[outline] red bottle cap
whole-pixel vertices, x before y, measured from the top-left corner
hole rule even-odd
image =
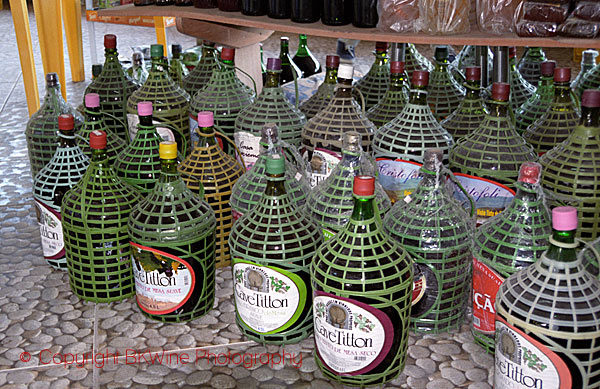
[[[376,42],[376,43],[375,47],[376,51],[387,51],[388,47],[388,43],[386,42]]]
[[[540,164],[535,162],[524,162],[520,168],[518,180],[520,182],[528,183],[533,184],[538,184],[540,180],[541,176],[541,168],[542,168]]]
[[[279,58],[268,58],[267,63],[267,70],[276,71],[281,70],[281,59]]]
[[[416,86],[426,86],[428,85],[429,77],[429,71],[415,70],[412,74],[411,79],[411,83]]]
[[[358,176],[355,176],[354,181],[353,189],[353,193],[358,196],[370,196],[374,195],[375,178],[371,176],[362,175]]]
[[[90,133],[90,147],[94,149],[102,149],[106,148],[107,141],[107,137],[105,132],[100,130],[95,130]]]
[[[224,61],[228,60],[229,61],[233,61],[235,56],[235,49],[233,48],[227,47],[223,47],[221,53],[221,59]]]
[[[513,58],[516,57],[517,53],[517,50],[515,46],[510,46],[509,49],[509,58]]]
[[[493,100],[502,101],[507,101],[509,100],[510,90],[510,84],[506,83],[494,83],[492,86],[492,98]]]
[[[153,109],[152,102],[146,101],[141,101],[143,102],[139,102],[137,106],[138,110],[138,115],[141,116],[151,116],[153,112]]]
[[[571,78],[571,68],[562,67],[560,68],[555,68],[554,71],[554,82],[561,83],[569,82]]]
[[[392,61],[390,64],[390,71],[392,74],[396,74],[403,73],[405,69],[405,62],[399,61]]]
[[[577,213],[577,209],[573,207],[569,206],[564,206],[562,207],[557,207],[552,210],[552,221],[553,229],[560,231],[569,231],[576,230],[578,224]]]
[[[58,116],[58,126],[59,130],[66,130],[64,131],[73,130],[74,128],[74,119],[73,115],[69,114],[62,114]]]
[[[105,35],[104,36],[104,47],[107,49],[116,49],[117,45],[117,39],[116,35],[112,34],[107,34]]]
[[[582,106],[590,108],[593,108],[600,107],[600,90],[594,89],[588,89],[583,92],[582,99]]]
[[[327,55],[326,58],[326,67],[331,68],[337,68],[339,65],[340,61],[340,57],[336,55]]]
[[[466,70],[466,79],[469,81],[480,81],[481,79],[481,68],[477,66],[472,66],[474,67],[467,67]]]
[[[203,128],[212,127],[214,124],[214,119],[213,112],[207,111],[203,111],[198,113],[198,125]]]
[[[544,61],[546,62],[542,62],[540,66],[541,72],[542,75],[548,77],[553,76],[554,70],[556,66],[556,62],[554,61]]]
[[[100,106],[100,102],[99,95],[96,93],[90,93],[86,95],[85,96],[85,106],[89,108],[95,108]]]

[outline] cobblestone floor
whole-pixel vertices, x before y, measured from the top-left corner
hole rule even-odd
[[[0,387],[8,389],[27,388],[182,388],[203,387],[226,388],[323,388],[340,387],[323,377],[313,361],[313,337],[298,344],[284,347],[262,346],[245,339],[235,325],[231,274],[229,268],[217,272],[217,288],[214,309],[207,315],[190,323],[171,325],[151,321],[140,312],[133,299],[111,304],[92,304],[80,300],[70,292],[67,274],[50,268],[43,262],[37,225],[31,198],[31,181],[24,134],[25,123],[28,117],[10,12],[0,10],[0,34],[8,38],[0,41],[0,61],[3,67],[0,89],[0,229]],[[491,389],[493,358],[474,344],[467,323],[459,331],[435,336],[410,336],[407,364],[403,373],[388,385],[389,387],[441,389],[450,388]],[[96,38],[100,46],[103,33],[112,32],[118,34],[120,51],[129,55],[129,46],[154,42],[153,29],[96,24]],[[319,59],[335,50],[335,39],[310,38],[311,47]],[[372,45],[363,42],[358,47],[357,67],[364,73],[369,68]],[[68,81],[67,88],[69,102],[79,104],[86,84]],[[169,42],[180,42],[185,48],[194,44],[194,39],[180,35],[173,29],[169,30]],[[547,52],[561,64],[571,66],[569,50]],[[265,42],[265,57],[278,52],[278,34]],[[38,82],[43,96],[43,75],[40,58],[36,52]],[[51,360],[54,355],[78,355],[75,365],[58,359]],[[87,74],[90,68],[86,27],[84,23],[84,40]],[[251,355],[270,354],[270,359],[254,360],[247,358]],[[37,47],[36,26],[31,14],[34,47]],[[420,47],[425,54],[431,54],[431,47]]]

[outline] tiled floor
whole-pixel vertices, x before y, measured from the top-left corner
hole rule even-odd
[[[218,272],[215,308],[206,316],[186,324],[168,325],[150,320],[141,313],[133,299],[111,304],[94,304],[81,301],[70,292],[66,273],[51,269],[43,262],[37,225],[31,198],[31,181],[24,132],[28,116],[10,11],[3,10],[0,16],[0,59],[2,70],[0,83],[0,243],[0,387],[8,389],[25,388],[180,388],[203,387],[226,388],[339,387],[323,378],[312,358],[313,343],[312,337],[298,344],[284,347],[262,346],[245,339],[235,325],[231,274],[228,268]],[[406,370],[389,386],[409,388],[490,388],[493,359],[474,344],[466,324],[461,331],[437,336],[411,336]],[[117,33],[119,52],[129,55],[131,46],[155,42],[154,29],[96,24],[96,40],[100,47],[104,33]],[[310,45],[320,60],[335,50],[335,39],[311,38]],[[66,66],[68,102],[75,105],[80,104],[86,83],[72,83]],[[363,42],[358,47],[357,69],[366,72],[371,61],[372,44]],[[570,66],[571,50],[551,50],[547,53],[561,64]],[[196,41],[177,33],[173,27],[168,34],[168,41],[181,43],[185,49]],[[265,42],[265,57],[278,53],[278,35]],[[35,54],[38,82],[43,97],[43,73],[40,58]],[[90,68],[87,29],[84,22],[84,43],[87,75]],[[30,14],[34,46],[37,47],[35,18]],[[420,47],[423,53],[431,55],[431,47]]]

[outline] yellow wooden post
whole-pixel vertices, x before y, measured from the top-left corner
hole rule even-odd
[[[85,79],[82,39],[81,12],[81,5],[80,0],[62,0],[62,14],[65,28],[70,64],[72,81],[77,82],[84,81]]]
[[[34,9],[38,32],[38,37],[42,59],[44,73],[57,72],[61,84],[63,97],[66,99],[66,93],[65,76],[64,61],[61,6],[61,0],[33,0]]]
[[[10,0],[10,5],[16,36],[25,90],[29,114],[31,115],[39,109],[40,104],[35,67],[29,23],[26,0]]]
[[[167,42],[165,23],[164,17],[156,16],[154,18],[155,30],[157,38],[157,43],[163,45],[163,50],[164,54],[162,54],[166,57],[168,53]]]

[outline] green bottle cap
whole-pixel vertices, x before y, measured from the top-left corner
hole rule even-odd
[[[151,47],[151,57],[158,57],[162,58],[164,53],[163,46],[164,45],[158,44],[152,44]]]
[[[266,163],[266,173],[269,175],[279,175],[284,174],[285,170],[285,161],[280,155],[276,154],[267,158]]]

